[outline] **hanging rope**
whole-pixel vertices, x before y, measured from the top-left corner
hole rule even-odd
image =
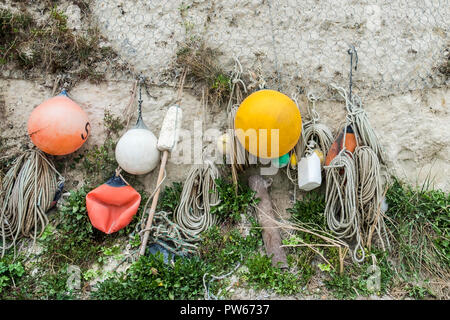
[[[363,226],[362,231],[366,246],[370,247],[372,238],[371,229],[375,230],[381,243],[383,250],[386,250],[386,246],[383,239],[385,239],[388,247],[389,247],[389,242],[388,237],[385,231],[385,225],[383,217],[380,213],[380,207],[383,199],[382,188],[382,184],[380,172],[381,168],[378,158],[374,151],[368,146],[356,147],[354,154],[357,176],[357,198],[358,210],[363,220]]]
[[[194,165],[190,170],[185,181],[180,198],[180,202],[174,214],[174,219],[183,231],[196,236],[217,223],[218,218],[210,213],[211,206],[217,205],[220,201],[215,181],[220,175],[218,169],[211,160],[207,159],[200,165]],[[202,102],[202,107],[204,114],[207,107],[207,96],[203,89]]]
[[[299,158],[303,157],[308,148],[308,146],[310,150],[315,147],[319,148],[325,156],[333,142],[333,135],[329,127],[324,124],[320,122],[320,118],[318,113],[315,107],[315,103],[318,99],[312,93],[308,93],[307,97],[313,107],[308,107],[308,114],[309,118],[303,125],[302,133],[301,138],[299,141],[297,150]]]
[[[239,106],[243,99],[243,92],[247,95],[247,88],[241,77],[243,73],[242,65],[236,57],[234,57],[235,63],[234,70],[231,76],[232,82],[231,92],[227,107],[228,121],[228,133],[230,141],[229,146],[230,146],[229,155],[229,160],[231,163],[232,177],[237,193],[238,171],[243,171],[248,162],[248,158],[246,150],[243,147],[238,140],[235,134],[235,125],[234,120]]]
[[[313,152],[313,150],[317,148],[321,150],[322,154],[325,156],[333,142],[333,135],[328,126],[320,122],[320,117],[315,107],[315,102],[319,99],[312,93],[308,93],[307,97],[312,106],[308,105],[307,112],[308,110],[307,116],[303,119],[307,120],[302,125],[302,131],[301,136],[297,144],[291,154],[295,153],[298,162],[303,157]],[[289,180],[295,185],[297,185],[297,174],[292,174],[293,168],[288,164],[286,171]],[[293,99],[298,108],[297,94],[293,94]]]
[[[329,228],[335,232],[339,238],[351,239],[355,237],[356,243],[352,257],[354,261],[361,262],[366,258],[362,245],[371,246],[372,232],[377,231],[383,249],[385,249],[384,238],[389,247],[389,243],[386,233],[384,221],[380,209],[382,198],[381,192],[382,184],[380,170],[383,152],[378,139],[372,127],[370,126],[366,112],[362,108],[361,99],[356,95],[352,95],[352,81],[353,59],[355,55],[355,71],[358,60],[356,50],[352,45],[348,52],[350,56],[350,79],[348,96],[345,89],[333,86],[345,100],[347,115],[345,127],[350,125],[355,133],[357,146],[353,154],[345,149],[345,133],[341,152],[331,161],[330,165],[326,167],[326,205],[325,214]]]
[[[334,232],[337,237],[341,239],[351,239],[356,235],[356,244],[353,250],[352,257],[354,261],[362,262],[365,256],[361,243],[361,236],[359,228],[360,224],[356,201],[356,175],[355,164],[351,153],[345,149],[345,140],[344,147],[338,155],[330,162],[329,166],[325,166],[326,174],[326,205],[324,213],[329,229]],[[358,257],[359,253],[362,256]]]
[[[362,106],[362,101],[360,97],[352,93],[353,77],[352,79],[353,69],[353,56],[355,56],[355,65],[354,69],[357,70],[358,57],[357,52],[353,45],[348,51],[350,58],[349,92],[348,95],[345,89],[334,85],[330,85],[344,98],[347,111],[347,120],[354,124],[353,128],[358,141],[363,145],[368,146],[374,150],[382,164],[385,163],[385,158],[384,153],[378,138],[370,123],[366,112]]]
[[[24,237],[33,239],[33,247],[36,240],[42,233],[48,223],[48,219],[46,213],[52,205],[58,187],[64,183],[64,179],[45,156],[42,152],[35,150],[28,150],[19,156],[5,176],[2,183],[3,203],[1,208],[0,225],[0,231],[2,238],[2,257],[9,248],[14,247],[14,251],[18,239]]]

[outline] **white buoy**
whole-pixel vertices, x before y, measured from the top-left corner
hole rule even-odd
[[[139,175],[146,174],[156,168],[160,160],[160,152],[157,147],[157,138],[145,125],[140,118],[135,127],[129,130],[121,137],[116,146],[115,153],[116,160],[121,168],[130,174]]]

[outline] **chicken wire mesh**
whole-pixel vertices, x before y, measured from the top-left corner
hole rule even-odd
[[[180,49],[195,42],[204,42],[208,47],[219,50],[222,54],[218,57],[221,68],[227,73],[234,69],[234,58],[238,58],[245,71],[256,71],[262,75],[270,87],[290,93],[298,89],[315,93],[318,97],[333,96],[329,89],[331,84],[347,87],[349,79],[349,47],[355,46],[358,54],[358,68],[353,75],[353,86],[360,95],[373,98],[420,89],[448,86],[449,70],[449,32],[450,11],[449,0],[369,0],[363,1],[349,0],[124,0],[60,0],[59,5],[71,20],[75,11],[66,6],[80,6],[83,15],[88,10],[89,19],[82,18],[82,30],[89,35],[90,30],[98,29],[102,37],[102,46],[113,48],[117,55],[106,57],[91,70],[110,80],[134,80],[141,74],[150,78],[153,84],[174,86],[180,71],[175,62]],[[32,12],[37,20],[45,23],[48,18],[44,3],[31,1]],[[1,76],[8,78],[32,78],[32,74],[1,66]],[[4,5],[13,7],[21,2],[6,0]],[[18,49],[21,55],[27,55],[26,43]],[[80,66],[74,65],[72,70],[66,71],[69,75],[77,72]],[[46,76],[38,71],[36,77]]]
[[[354,45],[358,53],[358,70],[353,74],[354,87],[373,97],[413,90],[448,85],[448,60],[450,8],[448,1],[410,0],[388,1],[326,0],[251,0],[183,1],[179,0],[137,1],[95,0],[92,4],[92,10],[101,31],[122,59],[132,66],[133,73],[143,73],[158,83],[163,83],[181,45],[190,39],[201,39],[210,47],[219,49],[223,54],[219,60],[225,70],[231,70],[233,57],[237,57],[246,70],[260,69],[268,84],[286,90],[292,86],[324,93],[331,83],[343,86],[348,82],[349,62],[348,47]],[[120,78],[124,76],[116,73],[112,77]]]

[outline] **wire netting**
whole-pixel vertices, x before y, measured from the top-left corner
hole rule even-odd
[[[171,69],[178,50],[185,42],[201,40],[211,47],[219,49],[223,54],[220,58],[220,62],[225,70],[231,70],[234,56],[238,58],[246,70],[259,70],[266,79],[268,85],[279,89],[300,88],[325,94],[330,83],[344,86],[348,83],[349,63],[348,49],[353,44],[358,52],[358,70],[353,74],[354,87],[366,96],[377,97],[418,89],[448,86],[449,36],[450,7],[448,0],[400,0],[396,1],[316,0],[248,0],[184,1],[178,0],[138,1],[93,0],[92,11],[101,31],[122,59],[131,66],[134,74],[143,73],[161,84],[168,81],[167,71]],[[116,72],[110,77],[118,79],[131,76]]]

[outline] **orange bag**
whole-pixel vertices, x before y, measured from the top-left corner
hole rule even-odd
[[[111,234],[120,230],[128,225],[137,211],[140,204],[141,198],[140,194],[133,188],[125,183],[120,176],[114,176],[104,184],[89,192],[86,197],[86,206],[91,224],[97,229],[107,234]]]
[[[330,163],[339,153],[342,150],[344,142],[344,132],[345,132],[346,136],[345,137],[345,148],[352,153],[353,153],[356,147],[356,137],[353,130],[351,126],[347,126],[344,130],[343,132],[341,132],[328,151],[325,163],[325,166],[328,166]]]

